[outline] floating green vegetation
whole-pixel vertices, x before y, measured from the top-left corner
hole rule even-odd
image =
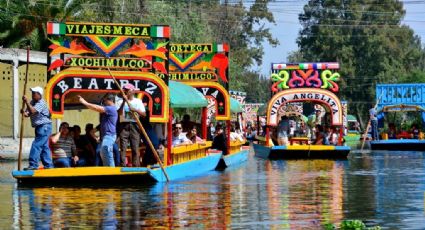
[[[324,228],[327,230],[339,229],[342,230],[379,230],[382,228],[378,226],[370,227],[366,227],[366,225],[360,220],[343,220],[339,225],[328,223],[324,225]]]

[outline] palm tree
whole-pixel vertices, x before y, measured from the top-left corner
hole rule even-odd
[[[90,0],[86,1],[82,0],[28,0],[14,1],[6,0],[0,2],[0,46],[11,48],[12,47],[18,47],[31,41],[32,49],[44,51],[47,50],[49,43],[47,39],[46,24],[49,21],[55,21],[62,22],[69,19],[74,19],[81,15],[85,5],[90,4]]]

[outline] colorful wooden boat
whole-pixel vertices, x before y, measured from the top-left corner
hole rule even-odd
[[[386,121],[391,120],[390,114],[399,113],[405,113],[410,112],[419,116],[421,121],[422,125],[418,124],[418,128],[423,127],[425,119],[425,84],[378,84],[376,87],[376,97],[378,102],[377,106],[378,120],[378,127],[383,127],[386,119]],[[381,139],[370,141],[370,146],[372,150],[412,151],[425,151],[425,142],[422,131],[420,132],[418,138],[413,139],[413,135],[409,134],[405,135],[398,134],[395,139],[388,139],[388,135],[386,132],[382,131]]]
[[[224,154],[219,164],[219,168],[227,167],[244,162],[248,159],[249,147],[243,146],[246,142],[230,142],[230,125],[231,113],[239,113],[243,111],[240,103],[229,96],[228,83],[230,79],[228,68],[229,64],[229,46],[226,44],[220,44],[212,43],[210,44],[171,44],[170,51],[170,80],[178,81],[191,86],[195,88],[207,98],[209,102],[208,107],[204,109],[203,113],[202,128],[202,135],[203,139],[207,139],[207,126],[213,115],[217,121],[225,121],[227,127],[228,153]]]
[[[165,48],[169,41],[169,26],[77,23],[48,23],[48,28],[63,28],[63,30],[49,30],[49,38],[54,44],[50,46],[48,76],[45,98],[50,108],[52,118],[61,119],[65,109],[82,109],[77,100],[77,95],[81,95],[90,102],[95,103],[106,93],[112,92],[116,93],[120,90],[111,77],[112,74],[121,85],[132,83],[136,88],[136,92],[143,94],[143,101],[149,105],[150,122],[162,123],[167,126],[168,134],[168,142],[163,155],[164,169],[170,180],[175,180],[199,175],[215,169],[222,156],[222,152],[210,149],[211,143],[203,145],[196,144],[172,148],[171,144],[172,116],[172,108],[199,108],[206,107],[208,103],[204,96],[195,89],[182,83],[169,81],[168,76],[169,47]],[[77,182],[122,183],[126,182],[135,183],[143,183],[147,181],[166,181],[165,173],[157,165],[146,167],[87,167],[42,169],[26,171],[22,170],[16,170],[11,173],[20,183],[39,183],[43,184]],[[106,34],[96,34],[98,30],[91,30],[94,34],[81,33],[72,29],[78,26],[86,28],[106,28],[116,34],[110,34],[109,44],[104,38]],[[134,34],[124,36],[118,32],[126,28]],[[89,53],[91,56],[80,56]],[[104,69],[112,69],[111,73]]]
[[[310,158],[333,159],[346,159],[350,151],[350,146],[342,146],[343,116],[343,107],[339,99],[335,94],[339,89],[336,82],[339,78],[339,74],[331,71],[339,68],[339,63],[313,63],[283,64],[272,64],[272,74],[271,78],[273,82],[272,89],[273,96],[269,101],[266,108],[266,134],[264,138],[258,137],[259,143],[254,145],[255,156],[263,158],[276,158],[291,159]],[[322,105],[330,116],[330,123],[331,125],[340,127],[340,134],[338,146],[322,145],[312,145],[310,140],[306,137],[297,138],[290,138],[288,145],[279,146],[275,146],[271,139],[271,127],[278,125],[279,114],[281,115],[293,112],[294,102],[313,102]],[[302,106],[297,108],[302,109]]]

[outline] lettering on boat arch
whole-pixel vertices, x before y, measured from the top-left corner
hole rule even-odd
[[[331,121],[332,125],[343,125],[343,108],[339,99],[335,94],[326,90],[318,89],[300,88],[302,89],[291,89],[279,92],[273,96],[268,105],[267,114],[267,124],[275,127],[278,123],[279,118],[278,115],[279,108],[286,104],[290,102],[311,101],[325,105],[328,109],[331,115]]]
[[[226,44],[221,44],[212,43],[208,44],[170,44],[169,71],[169,80],[180,81],[217,81],[220,79],[224,82],[228,82],[228,73],[229,59],[228,55],[229,51],[229,46]],[[161,75],[160,75],[162,77],[166,77]]]
[[[200,92],[207,98],[209,99],[213,99],[215,102],[215,107],[216,111],[215,116],[216,120],[230,120],[230,96],[228,92],[223,86],[216,82],[188,82],[185,84],[187,84],[195,88]]]
[[[72,70],[68,69],[59,73],[50,79],[46,87],[46,100],[48,103],[52,114],[52,118],[59,118],[63,117],[65,102],[65,98],[68,93],[75,92],[82,92],[105,93],[112,92],[119,93],[119,90],[110,75],[108,71],[96,71]],[[130,83],[134,85],[137,91],[142,92],[144,96],[147,96],[151,102],[150,105],[150,122],[167,122],[168,120],[169,93],[167,85],[153,73],[115,71],[113,74],[121,86],[125,84]],[[79,103],[76,98],[72,99],[73,103]]]

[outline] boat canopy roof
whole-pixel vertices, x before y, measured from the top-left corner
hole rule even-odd
[[[173,108],[198,108],[207,107],[208,103],[207,99],[205,98],[203,94],[194,88],[188,85],[179,82],[173,81],[169,81],[170,97],[170,106]]]
[[[350,114],[348,114],[347,117],[347,121],[350,122],[357,122],[357,120],[355,116]]]
[[[232,113],[239,113],[243,111],[243,109],[241,103],[237,100],[231,97],[230,100],[230,109]]]

